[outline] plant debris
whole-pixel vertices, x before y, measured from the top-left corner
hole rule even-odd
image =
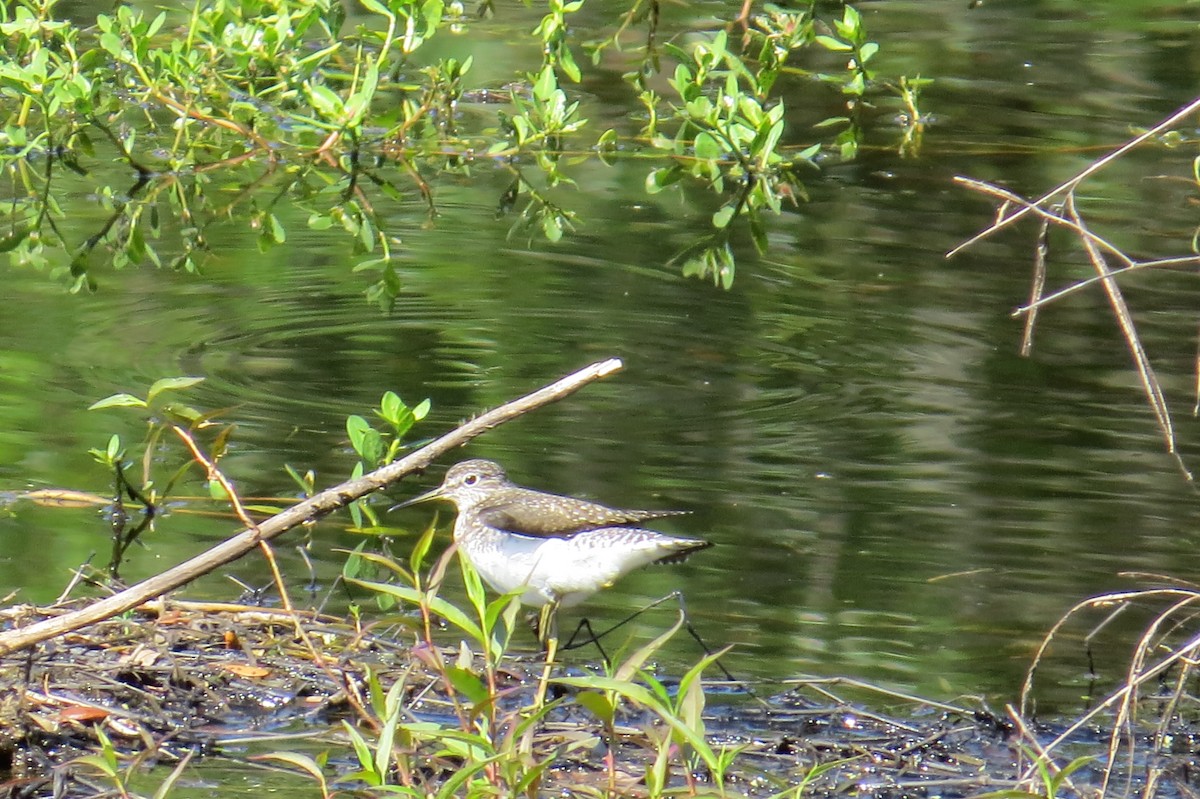
[[[384,691],[401,690],[403,724],[458,726],[464,704],[441,674],[469,669],[475,656],[464,645],[435,651],[412,636],[356,628],[337,617],[228,605],[170,602],[144,608],[130,618],[109,620],[0,660],[0,764],[9,775],[7,796],[82,796],[96,793],[93,771],[75,759],[96,752],[105,737],[119,753],[169,767],[184,757],[220,753],[225,741],[302,729],[322,742],[347,748],[345,721],[372,739],[371,680]],[[999,790],[1030,790],[1022,779],[1025,743],[1017,724],[982,707],[970,709],[891,694],[889,703],[906,705],[903,715],[889,715],[843,699],[833,689],[855,692],[872,688],[849,680],[800,681],[765,701],[749,695],[744,687],[721,684],[706,690],[705,733],[712,748],[737,753],[727,773],[717,776],[682,756],[670,783],[693,793],[710,793],[718,787],[738,795],[768,797],[794,787],[808,796],[968,796]],[[552,762],[541,776],[540,793],[648,795],[646,780],[671,731],[661,720],[636,704],[623,702],[608,725],[598,720],[573,688],[552,684],[557,700],[531,729],[533,753]],[[496,689],[497,714],[516,714],[529,702],[543,666],[537,659],[505,657]],[[448,748],[421,743],[415,737],[406,742],[427,766],[401,778],[432,792],[464,765]],[[1168,762],[1160,762],[1160,796],[1192,795],[1191,731]],[[59,612],[17,606],[0,614],[6,627],[18,627]],[[1097,752],[1108,733],[1092,726],[1075,733],[1070,750]],[[326,763],[329,784],[354,787],[352,760]],[[1089,765],[1071,775],[1085,785],[1095,781]],[[1056,730],[1038,728],[1034,734],[1052,736]]]

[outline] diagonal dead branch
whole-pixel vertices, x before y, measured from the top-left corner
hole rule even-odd
[[[1047,271],[1047,258],[1049,250],[1049,236],[1050,220],[1043,217],[1039,229],[1035,254],[1034,271],[1028,307],[1032,309],[1026,316],[1020,349],[1021,357],[1027,357],[1031,354],[1033,342],[1033,335],[1037,318],[1037,304],[1044,294]]]
[[[1060,195],[1071,192],[1085,179],[1098,172],[1112,162],[1146,141],[1172,128],[1187,117],[1200,109],[1200,98],[1196,98],[1150,129],[1128,141],[1110,153],[1094,162],[1068,180],[1046,193],[1030,204],[1025,204],[1018,210],[1010,215],[1001,216],[990,226],[948,252],[946,258],[953,257],[977,242],[1014,223],[1035,208],[1039,208]],[[956,182],[968,183],[970,179],[955,177]]]
[[[1104,289],[1123,336],[1133,357],[1141,385],[1154,414],[1168,452],[1187,481],[1193,482],[1193,476],[1178,452],[1173,425],[1164,392],[1141,342],[1127,304],[1115,278],[1119,275],[1132,270],[1200,262],[1200,257],[1185,257],[1143,262],[1136,261],[1110,242],[1090,230],[1078,212],[1074,191],[1068,191],[1063,202],[1063,215],[1040,206],[1044,199],[1032,203],[1007,190],[981,181],[959,178],[960,182],[972,189],[1001,199],[1003,209],[1017,204],[1023,211],[1033,213],[1042,219],[1035,259],[1035,271],[1028,304],[1014,312],[1014,316],[1025,314],[1026,318],[1020,353],[1027,356],[1031,350],[1036,313],[1043,305],[1098,281]],[[1046,272],[1046,235],[1050,225],[1058,225],[1073,232],[1080,240],[1097,274],[1095,278],[1077,282],[1048,296],[1043,295]],[[1122,265],[1118,270],[1109,266],[1106,255],[1116,258]],[[1198,357],[1197,397],[1200,397],[1200,355]],[[1014,219],[1018,214],[1014,214],[1005,219]]]
[[[1083,236],[1082,241],[1089,257],[1098,274],[1103,278],[1102,283],[1122,333],[1134,359],[1141,383],[1161,430],[1169,453],[1174,456],[1177,464],[1188,481],[1192,481],[1193,477],[1178,454],[1173,427],[1165,396],[1140,339],[1125,299],[1102,254],[1091,236]],[[1083,231],[1086,227],[1078,213],[1073,193],[1068,195],[1065,207],[1070,218]]]
[[[1074,220],[1056,213],[1007,190],[989,183],[965,178],[956,178],[956,181],[973,190],[999,198],[1010,204],[1018,205],[1050,222],[1070,230],[1080,237],[1090,239],[1098,246],[1119,259],[1128,268],[1134,266],[1134,261],[1116,246],[1081,225]]]
[[[246,529],[195,557],[116,594],[97,601],[85,608],[21,628],[0,633],[0,657],[13,652],[127,611],[235,560],[257,547],[260,541],[270,540],[295,527],[325,515],[428,466],[439,457],[493,428],[528,412],[569,396],[590,383],[619,371],[624,366],[618,358],[595,363],[533,393],[486,412],[410,454],[369,474],[326,490],[262,522],[257,529]]]
[[[1054,212],[1034,206],[1032,202],[1005,189],[983,181],[962,178],[957,181],[972,190],[1001,199],[1004,206],[1016,204],[1028,208],[1045,222],[1065,228],[1082,238],[1089,238],[1099,247],[1117,258],[1123,265],[1118,268],[1109,270],[1109,275],[1080,280],[1015,310],[1013,316],[1025,314],[1050,304],[1063,297],[1092,286],[1108,277],[1118,277],[1128,272],[1150,269],[1200,265],[1200,256],[1182,256],[1144,261],[1136,261],[1114,245],[1085,227],[1081,227],[1073,221]]]
[[[1115,278],[1130,272],[1152,269],[1200,265],[1200,256],[1179,256],[1170,258],[1158,259],[1147,261],[1134,261],[1130,265],[1116,269],[1111,269],[1108,276]],[[1019,316],[1054,302],[1066,296],[1088,288],[1106,278],[1097,276],[1075,282],[1057,291],[1042,297],[1037,301],[1015,309],[1012,316]]]

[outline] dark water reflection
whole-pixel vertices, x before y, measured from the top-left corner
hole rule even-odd
[[[1080,293],[1045,312],[1033,359],[1015,356],[1021,325],[1008,314],[1027,294],[1032,228],[1000,236],[947,263],[943,254],[986,222],[990,208],[949,180],[960,171],[1036,193],[1184,100],[1194,84],[1165,69],[1196,44],[1158,31],[1164,16],[1079,18],[1055,4],[989,3],[976,15],[957,3],[872,3],[868,23],[900,71],[937,77],[926,103],[939,117],[916,160],[894,155],[898,132],[882,118],[870,133],[878,147],[811,180],[811,201],[771,222],[772,251],[762,259],[743,241],[736,284],[729,293],[680,277],[667,260],[702,231],[710,198],[643,194],[644,164],[584,165],[572,173],[581,188],[563,195],[580,215],[580,230],[554,246],[505,236],[511,221],[493,213],[508,176],[480,164],[473,184],[447,180],[435,186],[441,216],[430,227],[418,201],[395,212],[404,289],[394,313],[382,317],[362,301],[366,278],[350,272],[346,241],[306,231],[303,211],[288,217],[289,246],[259,255],[248,232],[234,226],[203,277],[135,270],[103,275],[99,294],[68,298],[39,274],[6,272],[7,309],[0,317],[0,488],[59,485],[104,492],[108,479],[85,455],[115,430],[135,442],[142,431],[132,417],[84,412],[87,403],[117,390],[139,391],[159,376],[187,373],[209,378],[188,397],[203,408],[225,408],[240,427],[225,467],[249,496],[295,493],[280,464],[317,469],[321,486],[340,481],[353,465],[342,425],[392,388],[412,403],[430,396],[435,412],[417,431],[427,437],[600,357],[623,357],[626,371],[561,404],[497,429],[461,455],[497,458],[523,483],[622,505],[684,508],[693,515],[664,521],[662,529],[711,538],[718,545],[682,566],[637,573],[585,607],[594,618],[613,619],[672,588],[683,588],[698,626],[716,643],[737,644],[730,668],[751,675],[844,674],[944,696],[972,693],[1011,698],[1041,634],[1075,601],[1094,592],[1132,586],[1121,571],[1196,574],[1196,499],[1168,459],[1099,291]],[[1191,153],[1153,150],[1112,168],[1094,183],[1096,221],[1135,252],[1164,254],[1185,249],[1194,220],[1186,183],[1147,179],[1147,175],[1189,175]],[[0,585],[41,601],[57,593],[69,567],[106,548],[104,527],[91,513],[22,509],[1,521]],[[1197,290],[1192,273],[1133,276],[1127,290],[1176,413],[1184,456],[1196,467],[1198,427],[1185,413],[1190,399]],[[228,520],[195,518],[177,510],[128,565],[130,576],[149,574],[230,532]],[[1087,660],[1071,647],[1045,673],[1049,701],[1075,702]],[[312,532],[319,573],[328,586],[354,538],[330,520]],[[1098,646],[1097,667],[1110,679],[1122,668],[1124,628]],[[189,588],[191,595],[230,597],[237,590],[215,578]],[[1065,248],[1056,283],[1087,271]],[[401,536],[428,520],[426,508],[395,518]],[[228,571],[261,584],[266,570],[247,561]],[[829,114],[801,93],[790,104],[817,119]],[[670,622],[666,613],[639,622],[641,636]],[[398,498],[440,479],[440,472],[392,492]],[[300,559],[284,552],[298,586],[305,581]],[[587,86],[593,98],[621,89]]]

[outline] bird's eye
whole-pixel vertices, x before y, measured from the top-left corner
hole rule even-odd
[[[464,479],[464,483],[467,485],[473,485],[478,482],[479,477],[474,474],[469,474]]]

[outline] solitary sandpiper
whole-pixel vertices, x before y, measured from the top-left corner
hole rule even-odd
[[[551,614],[556,607],[575,605],[638,567],[651,563],[676,562],[712,544],[702,539],[674,537],[633,525],[647,520],[681,513],[676,511],[622,510],[587,501],[524,488],[510,482],[501,466],[489,460],[473,459],[451,466],[439,487],[395,507],[438,499],[453,502],[459,513],[452,533],[457,545],[483,579],[498,593],[521,591],[520,600]],[[552,634],[543,626],[541,636]]]

